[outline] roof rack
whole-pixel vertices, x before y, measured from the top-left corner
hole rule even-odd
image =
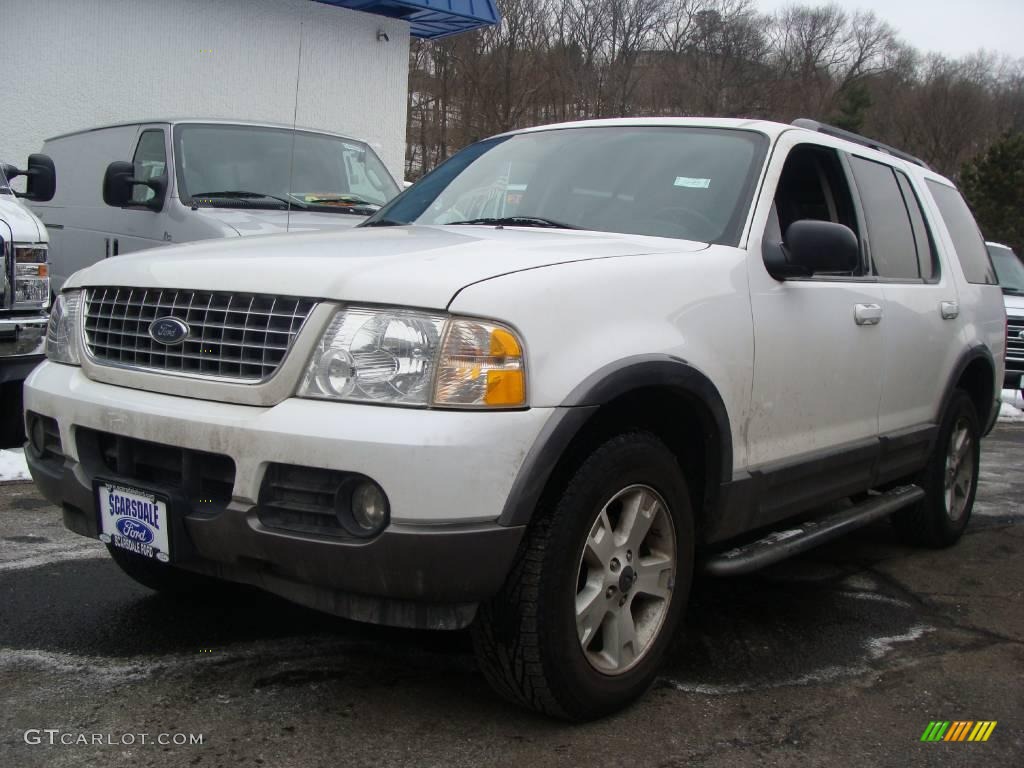
[[[825,134],[837,138],[843,139],[893,156],[931,170],[930,166],[926,162],[915,156],[878,141],[873,140],[852,132],[814,120],[800,117],[792,122],[793,126]]]

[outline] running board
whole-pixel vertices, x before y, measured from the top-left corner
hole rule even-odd
[[[905,485],[871,497],[855,506],[813,521],[804,523],[794,528],[774,532],[756,541],[713,556],[704,562],[705,571],[716,576],[734,576],[748,573],[803,552],[924,499],[925,491],[917,485]]]

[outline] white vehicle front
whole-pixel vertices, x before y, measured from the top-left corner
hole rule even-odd
[[[618,709],[648,688],[682,618],[696,562],[724,573],[757,567],[892,513],[907,540],[948,547],[969,522],[982,435],[993,424],[1003,357],[1004,317],[989,259],[968,208],[951,183],[914,161],[814,129],[740,120],[626,119],[551,126],[494,137],[463,149],[354,230],[206,241],[103,261],[70,277],[51,314],[46,361],[26,381],[27,458],[34,480],[74,532],[105,541],[115,562],[138,582],[165,591],[202,588],[204,576],[247,583],[330,613],[383,624],[449,629],[470,626],[484,675],[505,696],[562,718],[589,719]],[[764,541],[750,538],[806,514],[814,524]],[[852,496],[860,501],[829,518],[835,501]]]
[[[21,417],[21,383],[33,367],[42,361],[50,295],[47,255],[48,241],[47,230],[36,216],[19,201],[19,196],[43,199],[52,193],[53,180],[52,167],[43,156],[33,155],[26,172],[9,165],[0,164],[0,393],[0,446],[10,445],[19,438]],[[17,194],[10,184],[11,179],[21,175],[29,176],[29,192]]]
[[[1005,245],[989,242],[987,248],[995,269],[1004,298],[1004,304],[1007,318],[1006,361],[1004,389],[1024,390],[1024,264],[1013,250]]]

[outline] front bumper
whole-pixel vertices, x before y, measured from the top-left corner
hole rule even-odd
[[[0,318],[0,383],[23,380],[29,373],[43,358],[48,316],[17,316]]]
[[[499,591],[514,557],[524,529],[496,524],[521,464],[551,413],[551,409],[485,413],[409,409],[291,399],[269,408],[209,402],[122,388],[90,380],[77,368],[46,362],[31,374],[25,385],[25,410],[56,419],[64,458],[55,460],[26,450],[31,473],[45,496],[63,508],[66,526],[84,536],[98,535],[92,482],[100,473],[81,449],[77,431],[97,430],[156,443],[229,456],[236,468],[230,501],[222,511],[190,510],[182,516],[190,557],[179,566],[230,580],[252,584],[303,604],[355,619],[402,626],[459,627],[472,620],[476,604]],[[270,462],[358,472],[376,480],[390,497],[392,525],[371,540],[348,540],[267,529],[256,516],[263,473]],[[132,478],[103,476],[132,484]]]

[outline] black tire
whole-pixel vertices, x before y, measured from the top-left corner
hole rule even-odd
[[[559,497],[539,509],[529,527],[507,580],[499,594],[481,607],[472,628],[474,649],[484,676],[500,695],[511,701],[552,716],[575,721],[593,720],[622,708],[646,691],[655,677],[684,612],[692,579],[694,552],[693,516],[686,481],[672,452],[652,433],[636,431],[617,435],[598,446],[574,472]],[[600,673],[585,655],[577,634],[575,609],[581,556],[599,512],[620,492],[633,486],[646,486],[659,494],[673,525],[675,560],[672,570],[673,580],[660,622],[631,666],[611,675]],[[639,592],[626,587],[630,611]],[[641,553],[638,548],[635,565],[639,568]],[[657,528],[652,524],[649,531],[656,536]]]
[[[214,592],[223,588],[223,583],[218,580],[168,565],[152,559],[141,557],[109,544],[107,548],[112,559],[125,574],[141,585],[165,595],[180,596]]]
[[[19,380],[0,384],[0,449],[21,447],[25,441],[23,414],[23,382]]]
[[[951,546],[960,539],[970,520],[977,487],[980,461],[980,445],[981,429],[978,415],[971,399],[963,390],[956,390],[953,395],[939,428],[934,449],[924,470],[915,481],[927,492],[924,501],[893,514],[892,521],[902,540],[916,546],[939,548]],[[951,516],[947,511],[946,468],[951,442],[959,427],[964,427],[971,443],[963,458],[970,473],[966,491],[953,507],[959,511]]]

